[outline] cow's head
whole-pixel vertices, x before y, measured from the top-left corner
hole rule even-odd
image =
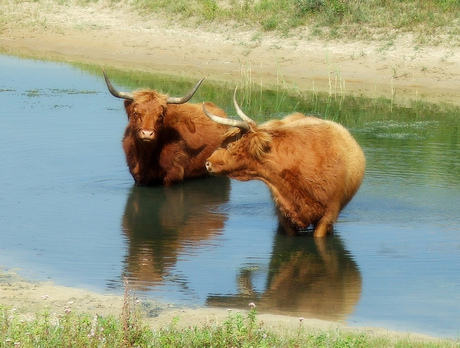
[[[203,104],[204,113],[212,120],[218,123],[234,127],[225,134],[221,146],[206,160],[206,168],[211,174],[220,175],[226,175],[244,180],[246,176],[250,175],[250,171],[255,168],[256,163],[263,163],[265,156],[271,149],[272,135],[268,132],[257,128],[256,123],[243,112],[236,101],[236,93],[237,89],[235,88],[233,100],[236,111],[241,120],[225,119],[208,112]]]
[[[103,71],[104,76],[109,92],[115,97],[125,99],[124,104],[127,114],[129,123],[128,127],[131,127],[133,135],[139,140],[146,142],[152,142],[156,140],[163,125],[164,117],[166,115],[168,104],[183,104],[190,100],[197,90],[204,79],[203,77],[189,93],[181,97],[172,97],[157,92],[153,90],[144,90],[132,92],[120,92],[115,89],[109,80],[104,70]]]

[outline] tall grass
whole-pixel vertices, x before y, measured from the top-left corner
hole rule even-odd
[[[301,112],[305,114],[313,114],[323,118],[336,121],[353,128],[363,128],[366,123],[384,120],[391,120],[396,118],[401,121],[408,122],[419,120],[428,121],[441,120],[456,130],[458,122],[459,107],[450,105],[428,103],[421,100],[413,100],[408,104],[396,105],[393,99],[356,96],[346,94],[345,82],[341,79],[340,72],[336,71],[329,76],[329,92],[307,91],[300,91],[286,84],[279,77],[279,83],[273,87],[267,87],[253,79],[250,66],[246,66],[242,71],[237,93],[237,102],[246,114],[258,122],[279,118],[294,112]],[[139,88],[151,88],[167,94],[179,96],[188,91],[197,81],[182,77],[106,68],[109,77],[114,84],[121,90],[131,91]],[[191,102],[211,101],[226,111],[230,117],[236,115],[232,102],[235,84],[207,80],[200,87]],[[79,68],[102,77],[101,67],[85,64],[74,64]]]

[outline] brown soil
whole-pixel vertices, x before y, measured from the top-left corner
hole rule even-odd
[[[383,41],[357,42],[325,41],[307,38],[307,31],[287,39],[264,33],[235,32],[235,27],[215,27],[208,31],[197,28],[184,28],[153,16],[143,17],[132,11],[124,3],[88,2],[83,6],[66,2],[62,6],[51,0],[32,2],[1,0],[0,25],[0,52],[29,57],[72,62],[85,62],[127,69],[179,75],[196,78],[204,76],[212,80],[226,81],[237,84],[245,79],[268,86],[281,85],[303,91],[320,91],[392,98],[402,104],[412,99],[460,104],[460,47],[441,46],[416,49],[410,36],[399,37],[390,47]],[[98,294],[83,290],[58,286],[51,283],[34,283],[18,279],[14,273],[0,272],[0,303],[11,307],[28,317],[47,308],[50,313],[61,314],[66,310],[118,315],[123,305],[123,297]],[[224,321],[228,311],[220,309],[185,309],[154,302],[158,316],[150,319],[152,327],[167,325],[178,315],[185,325]],[[286,330],[299,328],[299,318],[261,314],[260,318],[269,326]],[[342,324],[306,318],[301,324],[314,329],[347,328]],[[384,330],[360,328],[364,331],[397,336]],[[411,333],[411,337],[426,337]]]

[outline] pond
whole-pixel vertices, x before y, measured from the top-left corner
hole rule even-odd
[[[242,88],[239,99],[244,110],[260,121],[296,111],[314,113],[346,125],[362,146],[367,158],[366,177],[358,193],[341,214],[330,239],[315,240],[310,236],[290,237],[284,234],[278,222],[270,194],[262,182],[240,182],[223,178],[206,178],[168,187],[135,187],[126,166],[121,141],[126,121],[122,100],[113,98],[107,91],[99,67],[74,66],[0,56],[0,159],[0,267],[16,270],[28,279],[51,280],[57,284],[83,288],[105,293],[123,293],[123,276],[137,289],[137,295],[180,305],[246,309],[252,300],[262,312],[341,321],[355,326],[379,326],[394,330],[413,331],[444,337],[460,336],[460,165],[459,110],[448,105],[413,104],[398,107],[391,101],[332,95],[299,95],[282,91],[264,91],[252,86]],[[196,82],[164,76],[135,76],[131,73],[108,70],[117,87],[128,90],[147,86],[172,94],[182,94]],[[234,114],[231,104],[232,86],[205,81],[192,101],[210,100]]]

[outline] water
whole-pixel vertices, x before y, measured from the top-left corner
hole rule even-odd
[[[360,98],[305,97],[260,93],[258,98],[242,95],[243,105],[250,115],[266,112],[267,105],[275,99],[280,108],[271,117],[294,110],[317,113],[347,125],[364,149],[367,159],[366,177],[360,191],[341,214],[332,237],[317,241],[309,236],[287,237],[279,225],[269,192],[262,182],[241,182],[220,178],[199,179],[171,187],[135,187],[126,166],[120,141],[126,124],[122,101],[109,96],[99,70],[92,73],[69,65],[26,60],[0,56],[0,235],[0,267],[17,270],[22,276],[108,293],[123,293],[123,275],[136,287],[138,295],[182,305],[248,308],[248,303],[254,301],[261,312],[343,321],[356,326],[375,326],[455,338],[460,335],[460,159],[458,110],[418,104],[403,108],[392,105],[391,101],[371,101]],[[231,112],[231,88],[213,87],[208,84],[193,99],[197,102],[208,98]],[[154,81],[155,88],[176,94],[187,91],[195,82]],[[270,96],[265,104],[260,95]]]

